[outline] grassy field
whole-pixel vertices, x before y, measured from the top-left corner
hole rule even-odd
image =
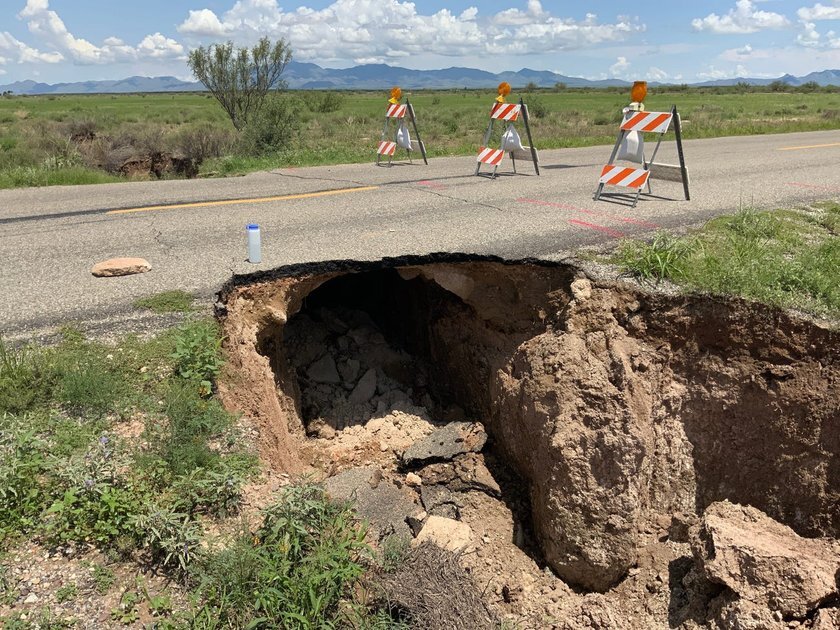
[[[840,320],[840,203],[826,202],[807,208],[761,212],[743,210],[737,214],[713,219],[698,231],[679,237],[662,232],[649,241],[629,241],[622,244],[610,260],[626,273],[646,282],[655,282],[666,279],[691,289],[724,295],[737,295],[769,304],[796,309],[822,317]]]
[[[0,98],[0,188],[114,181],[127,178],[174,177],[176,172],[150,173],[147,163],[156,155],[168,153],[196,156],[201,176],[228,175],[275,167],[372,161],[383,122],[386,93],[352,92],[327,97],[318,92],[291,92],[279,98],[298,129],[271,150],[254,151],[252,141],[241,141],[215,100],[204,94],[174,94],[12,97]],[[648,110],[662,110],[676,103],[683,117],[685,137],[692,138],[834,129],[840,125],[840,105],[833,90],[760,91],[737,89],[678,89],[651,93],[647,101]],[[511,100],[524,96],[532,113],[535,144],[542,149],[588,146],[613,142],[621,109],[629,99],[623,90],[538,90],[528,93],[512,93]],[[487,123],[487,113],[495,95],[492,90],[422,91],[408,95],[416,109],[421,135],[432,157],[473,153],[480,142]]]

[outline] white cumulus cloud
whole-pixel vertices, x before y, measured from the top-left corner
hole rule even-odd
[[[802,7],[797,12],[797,16],[804,22],[809,22],[825,20],[840,20],[840,2],[834,1],[830,7],[819,3],[811,7]]]
[[[748,34],[764,30],[784,28],[790,25],[788,18],[778,13],[759,10],[753,0],[737,0],[735,7],[724,15],[712,13],[703,18],[692,19],[692,27],[698,31],[707,31],[718,34]]]
[[[628,61],[626,57],[620,56],[612,66],[610,66],[609,71],[610,76],[615,77],[623,77],[631,65]]]
[[[183,57],[185,50],[181,44],[158,33],[145,37],[138,46],[132,46],[115,37],[106,38],[101,45],[96,45],[85,39],[74,36],[57,13],[49,8],[49,0],[27,0],[26,6],[18,14],[20,18],[26,21],[29,31],[41,41],[57,52],[48,54],[58,55],[60,61],[66,57],[80,65],[136,61],[147,59],[177,59]]]
[[[304,6],[289,11],[282,9],[276,0],[238,0],[229,10],[220,15],[209,9],[192,10],[177,31],[200,42],[224,36],[246,44],[262,36],[283,37],[289,41],[297,58],[333,61],[382,59],[394,56],[393,50],[409,55],[436,55],[440,56],[542,54],[586,47],[605,42],[617,42],[645,29],[644,25],[632,18],[618,17],[613,23],[601,23],[594,14],[579,20],[553,15],[539,0],[529,0],[525,9],[512,8],[484,16],[475,5],[458,14],[446,9],[429,14],[422,13],[416,3],[398,0],[335,0],[323,9],[317,10]]]
[[[60,63],[64,58],[59,52],[43,52],[31,47],[17,39],[7,32],[0,32],[0,51],[14,56],[15,60],[20,63]]]

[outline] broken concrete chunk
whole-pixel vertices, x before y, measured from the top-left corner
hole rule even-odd
[[[138,274],[149,272],[152,268],[149,262],[141,258],[113,258],[96,264],[92,267],[91,272],[95,277],[114,277]]]
[[[825,601],[838,596],[837,577],[840,573],[840,543],[834,540],[801,538],[792,529],[775,521],[757,509],[725,502],[714,503],[707,508],[698,527],[693,530],[691,543],[694,556],[709,580],[723,584],[739,595],[740,599],[781,613],[785,617],[803,618],[813,612]]]
[[[421,500],[425,509],[429,514],[454,519],[460,516],[460,508],[463,507],[463,503],[457,495],[444,486],[421,486]]]
[[[341,380],[333,357],[328,354],[322,357],[315,362],[308,368],[307,373],[308,378],[314,382],[326,384],[339,384]]]
[[[411,530],[407,522],[408,518],[422,512],[422,508],[409,496],[387,480],[382,479],[382,473],[378,468],[368,467],[345,471],[327,480],[325,484],[328,495],[335,499],[352,501],[359,517],[370,522],[370,533],[379,540],[391,535],[411,536]]]
[[[445,485],[452,491],[464,492],[473,490],[483,492],[494,497],[501,497],[501,489],[485,464],[484,456],[480,453],[468,453],[468,454],[456,457],[451,463],[439,463],[427,465],[418,472],[424,484],[433,485]]]
[[[360,404],[369,402],[376,392],[377,379],[376,370],[372,367],[361,378],[351,393],[348,399],[351,404]]]
[[[455,552],[465,550],[470,546],[473,536],[471,528],[465,523],[451,519],[438,516],[429,516],[418,536],[412,542],[412,546],[416,547],[427,541],[432,543],[448,551]]]
[[[436,461],[449,461],[459,455],[481,451],[487,441],[487,435],[482,425],[478,423],[459,423],[449,424],[434,431],[426,437],[412,444],[403,455],[403,463],[409,466]]]
[[[349,359],[339,364],[338,369],[342,379],[345,385],[353,386],[358,378],[360,371],[361,365],[359,361],[354,359]]]
[[[327,308],[322,308],[318,310],[318,315],[326,327],[332,332],[340,335],[345,333],[349,330],[349,326],[332,310]]]

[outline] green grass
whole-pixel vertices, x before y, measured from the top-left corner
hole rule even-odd
[[[840,203],[825,203],[806,210],[783,210],[772,212],[759,212],[744,210],[735,215],[717,217],[691,236],[675,237],[660,232],[649,242],[632,241],[622,244],[611,260],[626,272],[643,280],[653,281],[668,279],[689,288],[724,295],[737,295],[774,305],[799,309],[820,316],[840,318],[840,236],[836,230],[840,218]]]
[[[0,188],[105,182],[123,179],[100,169],[102,159],[94,144],[104,138],[131,138],[134,146],[174,151],[185,130],[214,129],[221,136],[233,134],[231,124],[215,100],[204,94],[80,95],[0,98]],[[299,91],[289,93],[299,112],[300,133],[287,148],[272,155],[253,156],[243,142],[233,146],[200,166],[203,175],[228,176],[271,168],[371,161],[381,129],[386,92],[348,92],[329,107],[323,107],[323,93]],[[683,118],[685,138],[694,138],[836,129],[840,118],[836,94],[828,88],[814,91],[795,89],[785,92],[744,88],[708,89],[675,87],[652,90],[646,104],[649,110],[663,110],[677,103]],[[539,90],[532,93],[513,92],[511,101],[523,96],[530,106],[536,146],[542,149],[589,146],[614,142],[621,108],[627,104],[626,89],[586,90]],[[420,90],[408,95],[417,110],[419,128],[431,157],[474,153],[487,126],[488,111],[495,95],[494,90]],[[98,140],[77,142],[70,139],[92,129]]]
[[[193,310],[193,303],[195,298],[192,294],[178,290],[174,290],[160,293],[137,300],[134,304],[136,308],[141,308],[150,310],[156,313],[186,313]]]
[[[102,596],[119,588],[122,595],[110,615],[115,623],[136,623],[143,600],[156,615],[156,628],[397,628],[384,611],[371,610],[357,597],[376,560],[363,541],[365,534],[350,505],[329,501],[322,487],[308,483],[287,487],[253,527],[238,519],[243,485],[256,467],[256,457],[244,445],[233,418],[212,394],[212,384],[223,362],[220,332],[215,322],[194,317],[151,340],[129,337],[111,346],[85,339],[77,330],[65,329],[63,341],[54,346],[14,348],[0,341],[0,555],[18,541],[34,539],[48,547],[96,547],[112,560],[135,561],[176,581],[187,596],[188,607],[177,608],[168,596],[152,596],[139,585],[127,587],[107,565],[92,565],[94,590]],[[0,626],[8,628],[60,627],[48,607],[27,619],[16,613],[0,617]],[[0,562],[0,603],[11,603],[19,598],[4,567]],[[71,584],[56,590],[56,601],[66,603],[80,596],[77,586]],[[121,437],[123,424],[143,422],[140,438]],[[390,566],[400,561],[402,549],[395,545],[385,552]],[[230,530],[233,526],[239,533],[222,537],[207,532]]]

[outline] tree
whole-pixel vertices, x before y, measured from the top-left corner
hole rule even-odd
[[[281,76],[292,56],[291,48],[283,38],[272,44],[268,38],[263,38],[252,48],[234,48],[233,42],[198,48],[190,52],[188,63],[195,76],[219,102],[230,118],[235,128],[240,132],[261,109],[270,90],[284,88],[286,83],[281,80]]]

